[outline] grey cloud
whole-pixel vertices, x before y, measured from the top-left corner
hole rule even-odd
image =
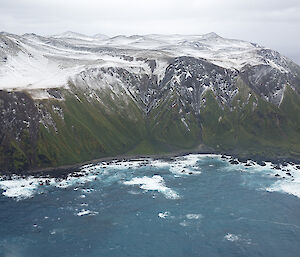
[[[191,34],[201,34],[213,31],[225,37],[238,38],[258,43],[278,50],[289,57],[300,63],[298,46],[300,45],[300,14],[300,0],[263,0],[226,0],[146,0],[111,0],[107,1],[97,0],[15,0],[1,0],[0,19],[0,30],[21,34],[27,32],[32,32],[44,35],[55,34],[67,30],[71,30],[87,34],[101,33],[110,35],[123,34],[174,33]]]

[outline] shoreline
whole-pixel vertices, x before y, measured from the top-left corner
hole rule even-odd
[[[81,168],[86,165],[93,165],[102,162],[106,162],[110,163],[114,161],[120,162],[123,161],[132,161],[138,159],[148,158],[157,159],[172,159],[181,156],[185,156],[191,154],[213,154],[225,156],[230,157],[227,159],[236,160],[241,163],[245,163],[249,160],[253,161],[260,165],[264,166],[264,162],[270,162],[276,165],[288,163],[300,164],[300,160],[287,156],[269,157],[265,157],[258,155],[240,153],[221,151],[214,150],[210,148],[201,146],[205,149],[202,149],[171,152],[169,153],[156,154],[124,155],[109,156],[78,163],[53,167],[42,168],[32,169],[25,171],[14,172],[0,171],[0,176],[10,177],[14,175],[28,177],[28,176],[39,177],[65,178],[70,175],[76,172],[80,171]]]
[[[13,175],[26,176],[42,177],[42,176],[58,178],[64,178],[73,173],[80,171],[81,168],[86,165],[93,165],[102,162],[106,162],[110,163],[114,161],[120,162],[123,161],[131,161],[139,159],[147,158],[158,159],[170,159],[191,154],[214,154],[213,152],[205,151],[201,152],[187,151],[179,151],[177,152],[173,152],[161,154],[157,154],[125,155],[127,154],[107,157],[103,157],[96,159],[79,163],[54,167],[41,168],[18,172],[10,172],[0,171],[0,176],[7,176],[9,177]]]

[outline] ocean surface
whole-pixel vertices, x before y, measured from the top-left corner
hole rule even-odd
[[[295,165],[276,167],[270,163],[263,167],[251,161],[234,165],[229,163],[229,158],[222,158],[218,155],[188,155],[167,160],[142,159],[129,161],[115,161],[84,166],[76,176],[70,176],[66,179],[22,177],[14,176],[12,180],[2,177],[0,183],[0,257],[89,257],[109,256],[151,257],[170,256],[174,257],[213,256],[273,256],[296,257],[300,255],[300,172]]]

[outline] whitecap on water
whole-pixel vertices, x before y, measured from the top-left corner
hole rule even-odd
[[[84,215],[94,216],[98,214],[98,212],[89,210],[82,209],[82,210],[75,215],[80,216],[86,216]]]
[[[167,211],[163,212],[158,213],[158,217],[164,219],[170,215],[171,214]]]
[[[229,171],[243,171],[245,172],[259,175],[262,178],[266,178],[274,180],[270,181],[269,185],[264,187],[260,188],[260,190],[265,190],[269,192],[277,192],[290,194],[300,198],[300,171],[296,164],[285,164],[285,166],[280,164],[276,165],[270,162],[265,162],[264,167],[255,162],[248,159],[247,163],[240,163],[237,165],[229,165],[223,169]],[[249,164],[252,166],[245,166]],[[229,162],[229,160],[226,161]]]
[[[277,181],[270,186],[266,188],[267,191],[272,192],[278,192],[287,193],[295,196],[299,198],[300,198],[300,170],[298,170],[297,165],[293,165],[289,164],[285,167],[281,167],[281,169],[272,170],[269,175],[273,176],[274,178],[276,174]]]
[[[201,174],[201,169],[197,164],[198,161],[207,158],[219,158],[220,160],[221,156],[220,155],[208,154],[188,154],[190,155],[181,156],[177,157],[170,161],[162,160],[155,160],[151,161],[151,165],[152,167],[161,168],[166,168],[170,170],[171,172],[176,174],[176,178],[179,175],[197,175]]]
[[[46,180],[48,185],[50,185],[54,183],[54,179],[40,178],[36,178],[29,176],[31,177],[24,178],[17,176],[13,176],[12,179],[5,180],[3,179],[0,180],[0,187],[3,191],[2,195],[9,197],[17,199],[15,200],[20,200],[29,198],[33,197],[41,185],[46,185]]]
[[[224,237],[225,239],[232,242],[239,241],[240,239],[241,238],[237,235],[229,233],[227,233]]]
[[[185,227],[189,226],[190,224],[190,223],[184,220],[185,221],[180,222],[179,225]]]
[[[97,177],[91,173],[86,175],[79,172],[80,177],[70,175],[65,179],[60,179],[41,177],[38,178],[31,176],[25,178],[15,175],[10,178],[12,179],[5,179],[0,177],[0,187],[3,191],[2,194],[7,197],[14,198],[17,200],[21,200],[33,197],[37,193],[44,192],[46,187],[53,186],[59,188],[67,188],[76,185],[84,184],[88,182],[92,181]],[[73,190],[78,190],[78,187]]]
[[[202,218],[202,215],[200,214],[188,214],[187,213],[186,218],[192,220],[196,220]]]
[[[175,160],[170,167],[170,171],[173,173],[184,175],[190,175],[194,174],[196,175],[201,174],[200,168],[197,165],[197,160],[198,162],[201,158],[201,155],[189,154],[191,155],[188,155],[180,157],[176,157]]]
[[[126,161],[128,160],[120,161],[122,160],[113,160],[107,163],[108,162],[104,162],[94,165],[87,165],[82,167],[81,170],[81,171],[86,172],[90,172],[96,170],[100,171],[105,172],[105,169],[112,170],[121,170],[131,168],[138,168],[142,166],[147,164],[151,159],[147,158],[143,159],[131,160]]]
[[[148,176],[140,177],[136,177],[129,181],[122,182],[126,185],[139,185],[141,189],[148,191],[157,191],[163,194],[166,198],[173,199],[179,199],[180,197],[175,191],[167,187],[165,184],[163,177],[162,177],[158,175],[154,175],[153,177],[146,177]]]
[[[171,162],[164,160],[152,160],[151,162],[151,166],[157,168],[169,168],[169,167],[171,164]]]
[[[235,242],[239,242],[249,245],[251,244],[251,239],[247,239],[242,237],[242,235],[239,235],[228,233],[224,236],[224,239],[228,240],[226,241]]]
[[[140,192],[132,190],[129,190],[128,193],[133,195],[137,195],[141,193]]]
[[[40,178],[29,177],[25,178],[14,176],[10,179],[0,178],[0,187],[3,191],[2,194],[8,197],[11,197],[20,200],[33,197],[38,192],[44,192],[47,186],[53,186],[59,188],[68,188],[75,185],[74,191],[78,191],[78,185],[83,185],[89,182],[96,180],[98,176],[109,175],[110,171],[115,171],[127,169],[137,169],[143,166],[161,168],[165,167],[172,172],[179,174],[175,176],[183,175],[200,174],[201,172],[198,167],[196,167],[197,160],[207,156],[208,155],[195,155],[193,154],[182,157],[177,157],[173,160],[170,161],[166,160],[155,160],[148,158],[135,160],[121,161],[102,162],[95,165],[91,164],[83,166],[79,172],[70,175],[65,179],[60,179],[40,177]],[[158,176],[154,176],[151,178],[144,177],[146,178],[141,183],[136,181],[137,184],[141,184],[141,188],[147,190],[155,190],[161,192],[168,198],[175,199],[179,198],[179,195],[173,190],[165,186],[165,184],[162,177]],[[113,174],[104,180],[108,182],[119,180],[125,177],[124,173],[119,173],[114,175]],[[88,193],[93,189],[83,189],[83,193]]]
[[[37,184],[30,180],[21,180],[23,181],[17,180],[7,180],[5,181],[0,181],[0,185],[3,192],[2,194],[8,197],[16,198],[18,200],[29,198],[33,196],[34,192],[33,190],[35,190],[38,186]]]
[[[300,198],[300,171],[295,164],[287,164],[284,166],[280,164],[276,165],[270,162],[265,162],[265,166],[262,166],[252,161],[251,162],[251,166],[246,168],[244,171],[248,173],[259,174],[263,178],[273,179],[272,180],[270,185],[260,188],[260,190],[265,190],[269,192],[277,192],[290,194]],[[230,169],[234,170],[234,167],[227,167]],[[245,166],[245,164],[240,164],[240,166]]]
[[[175,199],[180,198],[178,193],[166,186],[163,178],[158,175],[151,177],[133,178],[132,180],[123,182],[122,180],[126,180],[127,173],[120,170],[132,170],[134,172],[141,167],[165,168],[174,174],[175,177],[179,178],[183,175],[194,175],[201,174],[201,163],[197,162],[207,158],[212,158],[216,160],[222,159],[220,155],[189,154],[189,155],[176,157],[171,160],[154,160],[149,158],[130,161],[120,161],[104,162],[94,165],[87,165],[74,175],[70,175],[65,179],[43,178],[35,178],[31,176],[26,178],[15,176],[10,179],[5,179],[0,177],[0,187],[4,196],[11,197],[20,200],[32,197],[37,193],[45,192],[49,186],[60,188],[67,188],[73,186],[75,192],[83,185],[98,179],[104,183],[109,184],[119,181],[127,185],[139,185],[141,189],[157,191],[165,195],[166,198]],[[240,163],[237,165],[231,165],[227,157],[228,164],[219,170],[226,171],[243,171],[249,173],[258,174],[262,177],[272,178],[262,190],[266,190],[270,192],[281,192],[291,194],[300,198],[300,172],[295,165],[289,164],[284,167],[282,166],[278,169],[274,169],[274,164],[267,161],[265,166],[261,166],[253,161],[250,160],[245,163]],[[79,190],[85,194],[93,191],[92,187]]]

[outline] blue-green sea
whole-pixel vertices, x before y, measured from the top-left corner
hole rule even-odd
[[[1,177],[0,186],[0,257],[108,257],[112,256],[145,257],[154,257],[233,256],[240,257],[245,256],[296,257],[300,255],[300,171],[292,164],[275,169],[271,162],[262,167],[251,161],[234,165],[230,164],[228,158],[222,158],[218,155],[203,155],[199,154],[175,157],[170,159],[156,160],[150,158],[135,160],[103,162],[82,167],[79,176],[70,176],[66,179],[22,177],[15,176],[11,179]]]

